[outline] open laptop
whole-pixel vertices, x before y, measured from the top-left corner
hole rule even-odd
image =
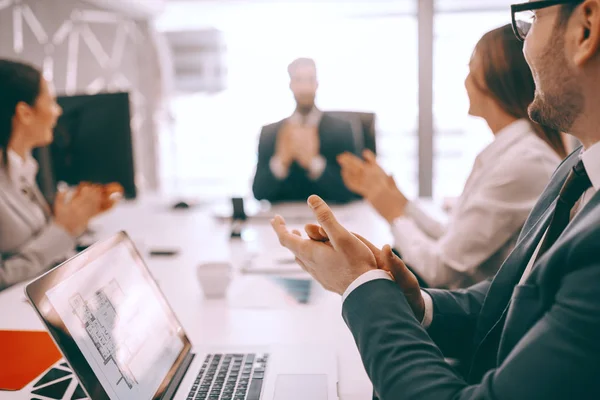
[[[27,285],[26,293],[62,353],[91,399],[147,400],[151,399],[272,400],[337,400],[337,368],[333,350],[314,347],[275,347],[267,349],[193,349],[190,341],[132,242],[125,233],[120,233],[109,239],[96,244]]]

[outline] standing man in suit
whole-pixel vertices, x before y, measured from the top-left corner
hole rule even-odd
[[[290,88],[296,101],[296,109],[291,116],[279,122],[263,127],[261,132],[258,153],[258,163],[253,185],[253,192],[256,199],[274,202],[289,201],[304,201],[312,194],[318,194],[329,201],[343,203],[357,198],[343,183],[339,166],[335,157],[345,152],[359,154],[362,150],[349,122],[325,114],[316,107],[315,100],[318,85],[315,61],[307,58],[300,58],[289,64]]]
[[[355,339],[376,393],[381,400],[402,399],[489,399],[508,400],[531,399],[600,399],[600,201],[600,91],[600,0],[565,0],[560,1],[534,1],[513,7],[515,31],[525,42],[524,51],[536,82],[536,96],[530,108],[530,115],[534,121],[562,131],[570,132],[584,144],[561,164],[527,220],[516,247],[494,278],[461,291],[431,290],[421,291],[414,277],[387,246],[380,250],[343,228],[320,197],[310,197],[309,203],[321,225],[306,226],[311,241],[302,239],[299,232],[288,232],[280,216],[272,222],[282,243],[294,252],[300,264],[328,289],[343,295],[343,316]],[[464,365],[461,375],[445,362],[444,357],[458,358]],[[521,23],[517,11],[535,11],[531,24]]]

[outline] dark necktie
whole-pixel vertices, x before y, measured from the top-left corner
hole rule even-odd
[[[563,186],[560,192],[555,209],[551,218],[551,221],[545,237],[538,254],[536,260],[540,258],[557,240],[570,222],[571,211],[581,197],[592,185],[586,171],[582,159],[573,168]]]

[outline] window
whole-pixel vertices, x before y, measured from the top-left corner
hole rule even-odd
[[[393,174],[401,187],[410,198],[418,194],[418,73],[417,0],[394,1],[380,0],[370,2],[333,0],[302,3],[264,0],[250,3],[210,2],[173,2],[179,5],[178,13],[170,12],[158,27],[163,31],[202,27],[221,30],[225,44],[226,89],[217,93],[180,94],[171,103],[174,124],[161,138],[160,153],[162,189],[170,193],[217,197],[249,194],[255,166],[258,137],[262,125],[277,121],[291,114],[294,104],[288,85],[287,66],[292,59],[301,56],[313,57],[317,63],[320,85],[316,104],[323,110],[369,111],[377,113],[379,158],[385,169]],[[456,196],[460,194],[475,157],[493,138],[485,122],[467,115],[468,101],[464,83],[472,50],[481,36],[489,30],[509,22],[510,16],[507,0],[491,0],[483,3],[473,0],[427,0],[435,3],[434,28],[434,80],[433,84],[434,150],[433,191],[435,197]]]
[[[472,52],[477,42],[486,32],[510,22],[510,15],[508,7],[500,7],[495,11],[457,12],[438,13],[434,17],[434,102],[433,106],[435,134],[434,139],[434,164],[433,183],[434,197],[438,198],[459,196],[478,153],[493,140],[493,136],[485,121],[468,115],[469,102],[464,83],[469,70],[468,66]]]
[[[220,197],[234,195],[249,195],[255,166],[258,137],[261,126],[285,118],[293,112],[294,102],[288,86],[287,64],[296,57],[307,56],[316,59],[320,84],[316,104],[323,110],[367,111],[376,113],[380,159],[385,168],[395,175],[405,191],[411,195],[417,193],[416,131],[418,110],[417,97],[417,35],[416,18],[412,15],[356,17],[344,16],[311,19],[310,26],[300,18],[246,18],[220,24],[226,45],[227,89],[215,94],[202,93],[176,96],[171,105],[174,121],[172,129],[164,135],[160,149],[163,188],[168,192]]]

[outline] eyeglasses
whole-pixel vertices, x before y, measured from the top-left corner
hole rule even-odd
[[[530,30],[535,18],[535,14],[533,11],[557,5],[573,3],[578,3],[581,1],[567,0],[544,0],[542,1],[535,1],[513,5],[511,5],[512,23],[513,31],[519,40],[524,41]]]

